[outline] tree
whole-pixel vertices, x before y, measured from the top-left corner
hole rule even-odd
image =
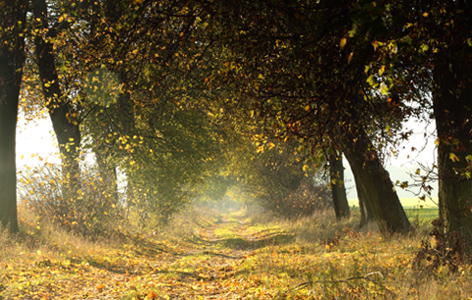
[[[472,201],[472,182],[471,178],[472,164],[472,121],[470,117],[472,113],[472,81],[470,77],[470,69],[472,65],[472,44],[471,40],[472,20],[469,1],[451,1],[443,4],[438,2],[437,10],[431,9],[431,21],[425,21],[426,29],[440,45],[437,53],[432,57],[433,67],[433,77],[432,98],[438,138],[439,197],[442,214],[446,219],[447,228],[450,233],[457,232],[468,241],[472,235],[472,215],[471,211]],[[472,252],[472,246],[469,242],[468,247]],[[446,22],[444,27],[438,23]]]
[[[70,21],[68,18],[53,16],[58,18],[54,24],[50,24],[53,18],[50,15],[47,4],[45,0],[33,0],[33,6],[34,18],[39,22],[38,27],[39,30],[34,39],[36,58],[40,76],[45,105],[48,110],[58,142],[62,161],[63,185],[63,195],[64,199],[69,200],[74,198],[79,187],[79,179],[80,175],[79,158],[81,137],[78,119],[78,113],[73,103],[72,95],[65,91],[64,87],[61,87],[61,81],[59,75],[55,47],[58,42],[58,35],[66,29],[70,29]]]
[[[447,222],[447,228],[449,232],[459,232],[464,236],[470,236],[472,228],[472,215],[471,211],[472,199],[472,182],[471,178],[472,164],[472,122],[469,118],[472,114],[472,84],[470,80],[469,71],[472,64],[470,47],[465,51],[461,49],[455,49],[454,45],[451,45],[451,50],[444,59],[435,63],[434,70],[435,85],[433,91],[433,99],[438,140],[439,196],[441,213]],[[469,53],[460,53],[464,51]]]
[[[391,232],[400,231],[406,232],[411,229],[409,221],[394,190],[393,184],[388,173],[383,167],[377,154],[372,145],[368,143],[363,131],[357,131],[355,135],[348,135],[346,140],[351,143],[352,147],[344,147],[346,157],[350,164],[355,177],[359,182],[362,188],[361,189],[365,196],[366,201],[372,210],[377,223],[381,229],[386,232]]]
[[[297,143],[281,143],[268,140],[267,143],[261,142],[257,148],[251,140],[241,139],[241,144],[232,150],[232,156],[233,165],[229,168],[229,172],[240,179],[241,185],[245,187],[246,193],[252,197],[257,204],[281,217],[291,218],[310,215],[317,210],[322,210],[332,206],[332,199],[328,189],[328,183],[322,177],[322,167],[316,168],[308,166],[319,158],[313,156],[308,158],[303,154],[297,152]]]
[[[381,83],[387,87],[403,87],[403,89],[394,88],[388,91],[389,98],[398,105],[414,103],[427,113],[432,105],[438,137],[439,207],[448,232],[453,235],[457,234],[469,242],[472,228],[472,215],[470,211],[472,184],[470,179],[472,146],[471,139],[472,122],[470,123],[472,82],[468,73],[472,64],[471,19],[470,10],[472,4],[468,1],[418,1],[403,3],[392,1],[377,2],[376,9],[384,31],[376,37],[377,59],[367,66],[377,73],[371,77],[373,85]],[[360,4],[355,25],[359,29],[356,34],[365,35],[367,28],[371,27],[371,16],[367,17]],[[378,69],[385,69],[379,77]]]
[[[24,51],[25,43],[24,39],[26,31],[26,1],[4,1],[0,3],[0,120],[0,219],[1,225],[8,229],[13,233],[18,232],[17,210],[16,187],[16,158],[15,154],[16,138],[16,129],[18,110],[19,95],[21,83],[23,66],[25,61],[25,55]]]
[[[367,201],[366,200],[366,195],[364,191],[363,187],[359,178],[356,178],[356,173],[353,173],[358,197],[360,213],[361,214],[360,219],[360,227],[362,227],[368,224],[369,222],[374,220],[374,215],[371,207],[369,202]]]
[[[349,205],[347,200],[346,191],[344,183],[344,169],[342,159],[342,155],[337,155],[337,153],[333,153],[329,158],[330,185],[331,185],[333,202],[336,216],[337,220],[351,216],[350,215],[350,210]]]
[[[116,194],[116,166],[123,167],[128,179],[143,183],[149,178],[142,170],[138,172],[132,165],[141,165],[152,162],[149,166],[158,169],[158,164],[182,173],[174,178],[178,181],[194,179],[189,173],[192,169],[187,164],[196,159],[195,168],[201,167],[205,156],[201,152],[209,149],[206,142],[199,143],[195,140],[208,129],[200,118],[197,130],[190,132],[196,118],[190,107],[187,86],[184,79],[178,76],[189,69],[192,62],[189,52],[194,47],[198,48],[190,37],[194,29],[197,12],[192,4],[171,1],[136,3],[132,1],[99,1],[92,3],[86,1],[76,4],[35,0],[33,4],[36,59],[45,100],[58,139],[63,160],[64,194],[65,199],[72,199],[79,186],[79,157],[82,134],[86,137],[96,155],[102,176],[113,185]],[[112,93],[98,95],[90,91],[100,85],[107,85],[103,78],[94,73],[102,71],[117,77],[117,86]],[[160,187],[162,195],[167,191],[171,184]],[[188,56],[187,65],[183,65],[179,58]],[[176,192],[184,183],[180,182],[174,186]],[[189,160],[179,164],[178,157]],[[161,177],[160,181],[163,185],[167,178]],[[208,150],[208,156],[215,153]]]
[[[376,56],[372,43],[377,33],[355,38],[347,44],[347,37],[353,26],[352,12],[358,6],[342,1],[332,3],[307,1],[302,3],[286,1],[272,2],[253,1],[247,2],[229,3],[221,6],[217,13],[225,13],[228,17],[213,18],[223,24],[219,32],[222,44],[219,53],[230,52],[231,62],[218,71],[225,76],[219,80],[237,88],[239,97],[250,99],[245,108],[261,121],[264,129],[282,140],[289,138],[297,140],[306,147],[327,149],[334,147],[343,151],[350,162],[356,166],[360,180],[366,191],[366,200],[370,203],[379,226],[386,232],[408,232],[411,228],[390,180],[376,151],[380,144],[374,137],[384,130],[394,132],[405,115],[405,108],[392,105],[384,94],[368,85],[369,74],[364,67]],[[377,30],[376,25],[381,24],[381,20],[376,18],[370,25],[371,30]],[[370,179],[378,179],[377,185],[369,184]]]

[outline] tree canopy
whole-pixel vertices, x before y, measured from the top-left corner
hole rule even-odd
[[[0,68],[0,138],[0,208],[2,224],[16,231],[16,204],[12,182],[16,182],[13,148],[20,86],[23,80],[24,106],[37,111],[41,105],[50,115],[62,154],[63,199],[72,200],[82,188],[80,154],[89,147],[95,155],[100,176],[111,183],[116,205],[143,204],[143,214],[155,209],[164,219],[199,193],[195,190],[207,180],[238,177],[241,171],[271,204],[284,200],[301,186],[316,188],[314,173],[306,172],[312,167],[344,154],[352,168],[361,197],[384,232],[409,232],[411,228],[384,164],[383,151],[409,136],[401,124],[406,120],[423,115],[435,117],[438,136],[439,199],[441,215],[449,232],[460,232],[465,235],[472,226],[470,209],[471,199],[472,125],[470,118],[472,85],[468,73],[472,57],[470,6],[468,1],[405,2],[391,1],[225,1],[96,1],[68,2],[35,0],[30,3],[2,4]],[[117,171],[125,174],[128,190],[126,197],[118,196]]]

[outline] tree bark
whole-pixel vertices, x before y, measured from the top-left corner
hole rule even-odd
[[[25,55],[24,51],[25,43],[22,34],[25,28],[26,8],[26,3],[23,1],[8,1],[1,4],[0,21],[0,59],[0,223],[12,233],[18,232],[16,185],[17,178],[16,171],[16,127],[17,123],[19,95],[22,77],[23,66],[25,61]]]
[[[332,195],[336,218],[339,220],[341,219],[350,217],[350,210],[349,205],[347,199],[345,186],[344,181],[344,168],[342,160],[342,155],[332,154],[329,159],[330,178],[331,180]]]
[[[73,199],[79,187],[79,177],[80,173],[79,160],[79,151],[81,136],[78,122],[77,121],[77,113],[61,89],[57,72],[52,42],[45,40],[45,37],[39,35],[35,37],[36,55],[43,92],[47,107],[58,142],[61,155],[62,164],[63,186],[63,197],[66,199]],[[40,20],[46,35],[48,35],[50,28],[48,27],[47,6],[45,0],[34,0],[34,14],[35,18]]]
[[[472,66],[471,52],[470,47],[468,50],[454,51],[455,54],[437,61],[434,68],[433,104],[438,137],[439,201],[441,216],[445,219],[447,232],[458,232],[470,238],[472,234],[472,182],[470,178],[472,171],[472,86],[470,79],[470,66]]]
[[[357,128],[355,137],[351,134],[347,132],[346,136],[344,153],[351,166],[353,172],[355,176],[359,180],[365,194],[366,203],[371,206],[376,222],[383,233],[408,233],[412,228],[392,184],[388,173],[382,165],[376,151],[370,143],[366,133],[362,128]]]
[[[373,213],[372,209],[369,202],[368,202],[366,198],[366,194],[363,188],[359,178],[356,177],[356,173],[353,172],[354,177],[356,186],[357,196],[358,194],[359,207],[361,215],[360,225],[358,226],[362,227],[366,225],[375,219]]]

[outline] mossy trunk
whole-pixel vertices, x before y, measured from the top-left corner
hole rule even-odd
[[[332,154],[329,159],[329,165],[331,184],[333,203],[337,220],[350,217],[350,210],[349,205],[347,199],[346,191],[344,181],[344,168],[342,160],[342,155]]]
[[[25,45],[24,38],[20,36],[25,26],[26,4],[22,1],[3,2],[0,13],[0,26],[4,31],[0,32],[0,224],[14,234],[18,231],[16,185],[17,178],[16,171],[16,131],[18,112],[19,93],[21,84],[23,67],[25,60],[25,56],[24,49]]]

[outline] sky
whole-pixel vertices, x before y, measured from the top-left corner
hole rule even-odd
[[[57,140],[53,132],[52,124],[49,118],[43,118],[38,120],[27,122],[21,115],[18,121],[17,131],[16,152],[16,157],[17,167],[20,169],[25,166],[30,165],[37,165],[41,163],[41,159],[52,163],[56,163],[60,162],[59,155],[59,150],[57,144]]]

